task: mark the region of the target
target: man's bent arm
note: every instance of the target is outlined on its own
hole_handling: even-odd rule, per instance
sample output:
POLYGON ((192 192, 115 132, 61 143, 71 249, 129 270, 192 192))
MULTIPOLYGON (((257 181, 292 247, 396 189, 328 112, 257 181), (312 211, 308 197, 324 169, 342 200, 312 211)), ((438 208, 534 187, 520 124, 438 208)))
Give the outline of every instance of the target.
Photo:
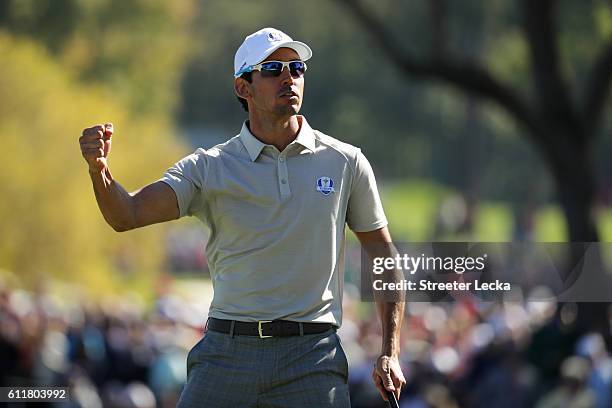
POLYGON ((89 170, 96 199, 101 212, 107 222, 114 230, 121 232, 156 223, 173 220, 179 218, 178 202, 173 189, 161 180, 148 185, 132 193, 128 193, 112 176, 107 166, 103 171, 98 172, 89 170))
POLYGON ((112 137, 114 130, 112 123, 93 125, 84 129, 79 139, 81 153, 88 165, 94 191, 98 205, 106 221, 117 231, 125 231, 150 224, 177 219, 179 215, 178 201, 174 190, 168 185, 161 181, 150 184, 135 192, 130 194, 117 182, 113 178, 108 166, 108 157, 111 151, 112 137))
MULTIPOLYGON (((386 400, 385 390, 393 391, 398 399, 405 381, 399 365, 400 345, 400 336, 405 304, 403 296, 395 300, 389 300, 383 299, 375 293, 375 298, 377 309, 382 325, 382 341, 381 354, 377 361, 372 374, 373 379, 382 397, 386 400)), ((394 257, 396 251, 393 245, 389 230, 385 227, 380 229, 368 232, 355 232, 363 248, 371 258, 378 257, 394 257)))

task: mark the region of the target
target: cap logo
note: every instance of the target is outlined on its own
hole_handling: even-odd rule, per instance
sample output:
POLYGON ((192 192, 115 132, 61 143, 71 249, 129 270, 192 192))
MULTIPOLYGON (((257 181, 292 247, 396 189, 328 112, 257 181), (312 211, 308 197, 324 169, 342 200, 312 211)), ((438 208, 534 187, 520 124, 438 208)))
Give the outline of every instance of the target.
POLYGON ((269 34, 268 32, 268 38, 272 41, 280 41, 282 38, 280 34, 274 32, 270 32, 269 34))

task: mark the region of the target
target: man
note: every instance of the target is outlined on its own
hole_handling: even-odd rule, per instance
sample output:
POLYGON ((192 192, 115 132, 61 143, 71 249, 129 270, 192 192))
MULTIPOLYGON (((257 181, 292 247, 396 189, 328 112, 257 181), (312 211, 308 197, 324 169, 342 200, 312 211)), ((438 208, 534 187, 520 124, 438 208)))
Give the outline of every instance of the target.
MULTIPOLYGON (((200 149, 176 163, 160 180, 129 194, 112 178, 107 161, 111 145, 112 125, 99 125, 84 130, 80 142, 83 155, 87 162, 98 204, 105 219, 118 232, 189 215, 197 216, 212 231, 206 248, 214 290, 206 336, 190 351, 188 358, 188 379, 178 407, 349 407, 347 361, 335 331, 341 322, 345 224, 350 227, 364 246, 391 246, 391 240, 371 167, 359 149, 313 130, 303 116, 298 115, 302 103, 306 62, 313 53, 308 46, 275 29, 265 28, 246 37, 234 56, 234 90, 249 115, 239 135, 208 150, 200 149)), ((403 313, 403 302, 381 302, 376 303, 383 323, 383 345, 371 376, 385 400, 385 388, 398 396, 405 381, 399 365, 399 334, 403 313)))

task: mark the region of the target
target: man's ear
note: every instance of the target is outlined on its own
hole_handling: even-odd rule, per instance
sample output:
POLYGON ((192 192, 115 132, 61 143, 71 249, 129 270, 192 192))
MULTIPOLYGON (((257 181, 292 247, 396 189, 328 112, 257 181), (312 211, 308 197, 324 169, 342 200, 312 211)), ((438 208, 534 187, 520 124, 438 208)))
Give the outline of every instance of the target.
POLYGON ((246 99, 251 95, 249 84, 244 78, 235 78, 234 85, 234 89, 237 96, 241 98, 246 99))

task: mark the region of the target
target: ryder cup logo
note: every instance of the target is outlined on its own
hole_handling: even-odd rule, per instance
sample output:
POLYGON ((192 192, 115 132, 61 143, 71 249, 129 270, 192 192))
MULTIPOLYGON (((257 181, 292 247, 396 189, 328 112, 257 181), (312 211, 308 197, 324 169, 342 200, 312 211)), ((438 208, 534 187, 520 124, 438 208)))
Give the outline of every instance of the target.
POLYGON ((324 176, 317 179, 316 190, 320 192, 324 195, 326 196, 335 191, 333 187, 334 184, 332 179, 328 177, 324 176))
POLYGON ((280 41, 282 39, 281 35, 275 32, 272 32, 268 33, 268 38, 272 41, 280 41))

